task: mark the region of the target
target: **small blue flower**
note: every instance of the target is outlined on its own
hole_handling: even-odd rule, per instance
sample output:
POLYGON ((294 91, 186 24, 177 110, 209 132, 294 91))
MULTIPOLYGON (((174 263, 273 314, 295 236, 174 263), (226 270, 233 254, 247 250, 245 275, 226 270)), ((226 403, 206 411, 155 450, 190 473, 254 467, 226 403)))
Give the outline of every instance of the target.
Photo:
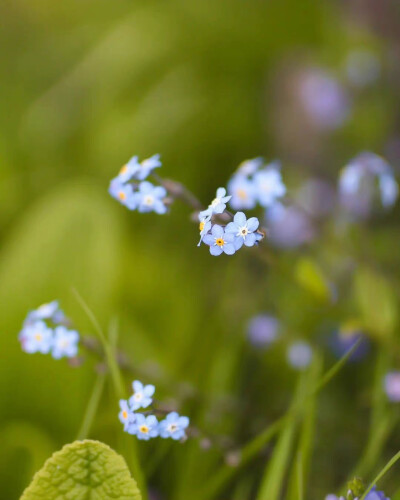
POLYGON ((254 180, 256 192, 260 205, 266 208, 271 206, 280 198, 286 194, 286 188, 282 180, 281 174, 276 164, 271 164, 271 165, 257 172, 254 176, 254 180))
POLYGON ((31 311, 28 315, 26 321, 27 324, 35 322, 39 320, 47 320, 60 319, 60 312, 64 318, 62 311, 60 310, 58 301, 55 300, 49 303, 44 304, 39 307, 35 310, 31 311))
POLYGON ((396 202, 398 195, 399 187, 398 189, 398 184, 394 178, 393 174, 387 173, 381 175, 379 179, 379 185, 381 196, 382 205, 386 208, 391 207, 396 202))
POLYGON ((393 402, 400 402, 400 371, 391 371, 385 376, 384 381, 384 389, 389 400, 393 402))
POLYGON ((138 180, 142 180, 146 179, 151 172, 156 168, 160 168, 162 164, 160 160, 160 155, 156 154, 151 157, 146 159, 139 163, 137 163, 136 168, 133 175, 138 180))
POLYGON ((251 176, 263 165, 264 161, 262 157, 257 157, 257 158, 245 160, 239 166, 236 172, 240 175, 247 176, 251 176))
POLYGON ((159 423, 159 433, 162 438, 171 438, 175 440, 180 440, 186 436, 185 430, 189 425, 189 418, 185 416, 181 416, 176 412, 172 412, 167 415, 165 419, 159 423))
POLYGON ((211 221, 206 218, 204 219, 200 219, 199 229, 200 231, 200 240, 198 244, 199 247, 205 235, 209 233, 211 229, 212 225, 211 221))
POLYGON ((276 317, 266 314, 262 314, 253 317, 250 322, 248 326, 248 337, 251 344, 257 348, 268 348, 272 343, 276 341, 279 336, 279 332, 280 324, 276 317))
POLYGON ((290 365, 295 369, 302 370, 308 367, 312 359, 312 350, 309 344, 302 341, 298 341, 289 346, 287 354, 287 358, 290 365))
POLYGON ((234 221, 228 224, 225 229, 225 234, 233 234, 235 237, 235 249, 237 250, 241 248, 243 244, 249 247, 253 246, 257 242, 256 236, 254 232, 258 229, 259 225, 259 221, 255 216, 247 220, 245 214, 242 212, 237 212, 234 217, 234 221))
POLYGON ((119 181, 122 185, 123 184, 131 180, 137 171, 140 166, 137 156, 134 156, 122 167, 118 175, 115 179, 119 181))
POLYGON ((204 243, 210 246, 210 253, 214 256, 218 256, 224 253, 228 255, 232 255, 236 252, 235 245, 235 236, 231 233, 226 233, 222 227, 218 225, 214 225, 211 230, 211 234, 206 234, 203 239, 204 243))
POLYGON ((117 177, 110 182, 109 192, 111 195, 113 197, 130 210, 134 210, 137 206, 137 202, 133 188, 131 184, 123 184, 117 177))
POLYGON ((19 338, 23 350, 28 353, 32 353, 39 352, 45 354, 49 353, 53 345, 53 333, 52 329, 48 327, 44 321, 37 321, 37 322, 27 325, 24 327, 19 336, 19 338))
POLYGON ((54 334, 52 350, 52 354, 53 358, 58 359, 63 357, 67 357, 71 358, 76 356, 78 352, 79 335, 77 331, 68 329, 64 326, 59 326, 54 329, 54 334))
POLYGON ((235 174, 231 179, 228 184, 228 191, 231 196, 230 204, 232 208, 236 210, 245 209, 253 209, 256 205, 256 191, 255 187, 254 182, 250 180, 245 176, 240 174, 235 174))
POLYGON ((387 497, 386 497, 385 493, 381 491, 377 491, 375 486, 374 486, 365 497, 365 500, 391 500, 387 497))
POLYGON ((226 204, 231 198, 231 196, 226 196, 226 188, 219 187, 216 193, 216 198, 214 199, 206 210, 200 212, 199 216, 200 220, 209 219, 215 214, 220 214, 224 212, 226 208, 226 204))
POLYGON ((127 426, 127 431, 129 434, 136 435, 138 439, 143 440, 148 440, 151 438, 157 437, 159 434, 159 427, 157 418, 153 415, 146 416, 140 413, 135 415, 135 421, 127 426))
POLYGON ((137 410, 141 408, 146 408, 152 404, 152 396, 154 395, 155 389, 154 385, 148 385, 144 386, 141 382, 136 380, 132 384, 134 392, 133 396, 129 399, 129 403, 133 411, 137 410))
POLYGON ((127 401, 125 400, 120 400, 119 403, 120 408, 119 419, 124 426, 124 430, 127 431, 130 424, 134 423, 136 418, 136 416, 129 406, 127 401))
POLYGON ((167 208, 163 201, 167 194, 166 188, 159 186, 155 186, 148 181, 140 182, 138 193, 137 191, 134 195, 134 199, 138 207, 139 212, 144 213, 151 212, 153 211, 159 214, 163 214, 167 212, 167 208))

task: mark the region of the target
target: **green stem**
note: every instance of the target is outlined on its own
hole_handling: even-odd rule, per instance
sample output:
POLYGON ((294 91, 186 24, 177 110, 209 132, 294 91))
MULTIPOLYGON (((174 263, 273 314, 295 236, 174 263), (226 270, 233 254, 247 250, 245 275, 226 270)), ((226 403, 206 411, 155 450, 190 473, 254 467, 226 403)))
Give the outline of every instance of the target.
POLYGON ((400 458, 400 451, 394 455, 378 474, 370 484, 360 499, 361 500, 365 500, 365 499, 367 495, 370 491, 378 482, 391 468, 400 458))
POLYGON ((106 375, 107 374, 101 373, 97 376, 90 399, 87 405, 82 423, 77 436, 77 440, 82 440, 87 438, 89 434, 96 414, 98 409, 100 400, 103 392, 106 375))

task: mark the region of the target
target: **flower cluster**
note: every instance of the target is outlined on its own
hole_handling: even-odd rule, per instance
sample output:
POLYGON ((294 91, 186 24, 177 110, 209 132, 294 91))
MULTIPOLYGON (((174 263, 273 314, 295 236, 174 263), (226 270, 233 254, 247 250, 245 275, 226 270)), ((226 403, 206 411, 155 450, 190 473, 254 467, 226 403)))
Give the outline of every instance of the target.
POLYGON ((65 357, 71 358, 76 356, 78 351, 79 334, 75 331, 67 328, 68 321, 56 300, 50 303, 44 304, 37 309, 30 312, 24 322, 23 327, 19 335, 19 339, 23 350, 28 353, 34 353, 39 352, 43 354, 51 353, 54 359, 58 359, 65 357))
POLYGON ((228 191, 231 198, 230 203, 231 207, 236 210, 247 209, 253 209, 258 204, 265 208, 269 208, 274 205, 278 199, 285 195, 286 188, 282 181, 280 170, 280 166, 277 161, 265 166, 262 158, 256 158, 244 161, 230 180, 228 184, 228 191))
POLYGON ((264 236, 258 231, 259 221, 256 217, 247 218, 243 212, 236 213, 231 222, 224 226, 217 224, 213 224, 213 216, 223 214, 226 209, 226 204, 231 198, 231 196, 226 196, 226 190, 220 187, 217 191, 216 197, 206 210, 199 213, 200 227, 200 245, 202 241, 209 246, 211 255, 218 256, 224 253, 228 255, 232 255, 244 245, 248 247, 253 246, 261 240, 264 236))
POLYGON ((119 419, 123 425, 125 431, 141 440, 148 440, 156 437, 167 438, 171 438, 175 440, 183 440, 186 436, 186 429, 189 425, 189 418, 185 416, 181 416, 176 412, 169 412, 162 421, 158 421, 155 415, 148 411, 144 413, 139 413, 138 410, 151 407, 155 390, 154 385, 144 385, 139 381, 135 380, 132 385, 134 393, 129 400, 119 400, 120 408, 119 419))
POLYGON ((339 191, 342 204, 349 211, 357 216, 364 216, 369 214, 375 197, 379 196, 382 206, 386 209, 394 205, 398 196, 398 184, 396 180, 391 166, 382 158, 374 153, 365 152, 360 154, 352 160, 342 169, 339 180, 339 191))
POLYGON ((164 214, 167 210, 165 199, 167 195, 166 189, 162 186, 156 186, 145 179, 152 173, 154 169, 161 167, 161 163, 159 155, 155 155, 139 163, 137 156, 132 157, 127 164, 123 166, 118 175, 110 182, 109 193, 122 204, 130 210, 137 210, 142 213, 151 212, 155 212, 159 214, 164 214))

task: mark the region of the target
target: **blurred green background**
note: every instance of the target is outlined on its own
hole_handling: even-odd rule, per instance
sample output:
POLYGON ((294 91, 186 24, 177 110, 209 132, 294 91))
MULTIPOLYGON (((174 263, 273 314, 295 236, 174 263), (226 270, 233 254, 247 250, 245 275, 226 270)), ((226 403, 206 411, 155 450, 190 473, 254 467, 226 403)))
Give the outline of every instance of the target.
MULTIPOLYGON (((135 375, 156 384, 159 398, 171 400, 200 427, 234 449, 282 413, 289 403, 296 375, 282 367, 282 354, 267 359, 251 350, 245 339, 245 324, 253 314, 268 310, 284 320, 289 331, 310 337, 326 317, 341 321, 349 311, 363 314, 375 297, 358 309, 352 297, 344 306, 333 306, 294 283, 290 276, 297 256, 285 252, 276 271, 245 252, 232 258, 211 259, 205 248, 197 249, 198 232, 187 207, 177 202, 167 216, 132 214, 107 195, 108 182, 134 153, 142 158, 160 152, 164 165, 160 174, 183 182, 206 204, 218 186, 225 184, 238 164, 247 157, 281 158, 289 187, 315 173, 334 182, 340 167, 363 148, 395 157, 399 119, 399 6, 397 2, 332 2, 317 0, 149 0, 142 2, 115 0, 48 1, 4 0, 0 3, 0 151, 0 481, 3 499, 17 499, 35 471, 50 453, 75 438, 95 379, 94 366, 89 360, 76 369, 45 356, 23 354, 16 337, 28 310, 56 298, 82 334, 94 334, 70 287, 77 288, 106 329, 111 318, 119 318, 119 343, 134 368, 126 383, 135 375), (343 81, 345 59, 349 51, 362 47, 376 51, 384 68, 379 82, 366 90, 352 92, 352 114, 342 128, 328 133, 306 127, 284 90, 299 67, 325 66, 343 81)), ((318 498, 344 481, 364 445, 372 367, 343 374, 343 390, 334 389, 324 399, 317 445, 318 463, 313 466, 309 498, 318 498), (354 414, 337 408, 355 407, 354 414), (346 387, 349 376, 354 387, 346 387)), ((195 439, 183 445, 154 442, 139 445, 149 485, 164 498, 184 500, 224 461, 220 446, 203 451, 195 439)), ((340 251, 329 238, 318 250, 321 260, 333 265, 351 253, 383 261, 395 276, 398 260, 393 254, 400 238, 395 212, 386 221, 351 235, 340 251)), ((111 388, 107 388, 91 436, 116 447, 121 430, 111 388)), ((239 493, 230 485, 219 498, 250 498, 265 465, 267 454, 253 467, 238 474, 239 493)), ((392 309, 389 313, 392 330, 398 323, 392 309)), ((389 290, 396 310, 399 292, 389 290)))

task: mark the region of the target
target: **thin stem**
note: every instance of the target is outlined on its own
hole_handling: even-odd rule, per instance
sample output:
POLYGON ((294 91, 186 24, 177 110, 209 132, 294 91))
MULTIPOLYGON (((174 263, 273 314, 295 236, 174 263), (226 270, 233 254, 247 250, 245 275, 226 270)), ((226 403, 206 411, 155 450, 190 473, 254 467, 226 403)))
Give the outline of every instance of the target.
POLYGON ((203 205, 197 197, 187 188, 181 183, 170 179, 164 179, 152 172, 152 177, 168 191, 173 197, 181 199, 184 202, 197 211, 200 211, 204 208, 203 205))
POLYGON ((301 451, 298 455, 297 460, 297 476, 298 496, 298 500, 304 500, 304 495, 303 474, 303 467, 302 456, 301 451))
POLYGON ((77 440, 82 440, 87 438, 89 434, 95 417, 97 412, 103 391, 106 377, 106 373, 98 373, 95 384, 93 388, 92 393, 86 408, 83 420, 81 426, 77 435, 77 440))

